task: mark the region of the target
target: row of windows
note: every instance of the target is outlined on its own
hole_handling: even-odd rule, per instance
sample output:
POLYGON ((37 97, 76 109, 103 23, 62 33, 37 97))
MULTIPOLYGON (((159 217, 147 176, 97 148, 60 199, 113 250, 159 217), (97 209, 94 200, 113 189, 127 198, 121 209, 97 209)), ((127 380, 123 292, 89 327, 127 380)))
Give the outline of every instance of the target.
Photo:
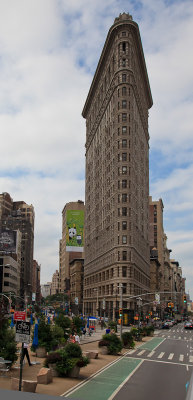
POLYGON ((130 177, 131 170, 129 166, 127 169, 127 166, 123 166, 121 167, 122 168, 118 167, 118 176, 120 176, 120 174, 124 175, 128 175, 126 174, 128 173, 130 177))
MULTIPOLYGON (((127 100, 122 100, 121 104, 121 108, 126 109, 127 107, 127 100)), ((120 109, 120 102, 118 102, 118 109, 120 109)), ((128 108, 130 109, 130 101, 128 104, 128 108)))
POLYGON ((128 212, 127 207, 124 207, 120 208, 122 209, 118 208, 118 214, 119 218, 121 216, 127 216, 128 214, 128 212))
POLYGON ((118 114, 117 119, 119 124, 120 121, 125 122, 128 120, 130 123, 130 114, 124 113, 120 113, 122 114, 118 114))
MULTIPOLYGON (((128 180, 124 179, 120 182, 119 180, 118 183, 118 189, 123 188, 121 189, 127 188, 127 181, 128 180)), ((129 189, 130 187, 130 180, 129 182, 129 189)))
POLYGON ((130 160, 130 152, 127 157, 127 153, 120 153, 122 154, 118 153, 118 162, 123 161, 124 162, 128 160, 129 162, 130 160))
POLYGON ((130 88, 129 86, 128 90, 126 86, 123 86, 120 90, 118 87, 118 92, 117 93, 119 98, 120 96, 120 92, 121 90, 121 95, 124 96, 126 96, 128 92, 129 97, 130 95, 130 88))
MULTIPOLYGON (((127 134, 127 126, 122 126, 122 134, 125 135, 127 134)), ((118 128, 118 137, 120 134, 120 128, 118 128)), ((129 128, 129 136, 130 134, 130 126, 129 128)))
MULTIPOLYGON (((119 294, 118 289, 116 292, 114 289, 114 285, 112 284, 108 285, 105 285, 97 288, 98 294, 98 296, 110 295, 114 295, 115 296, 119 294)), ((87 299, 87 297, 93 297, 94 293, 94 291, 91 287, 90 289, 86 289, 84 292, 84 295, 87 299)), ((131 288, 131 284, 128 284, 124 282, 123 284, 122 282, 122 293, 124 294, 128 293, 128 288, 131 288)))

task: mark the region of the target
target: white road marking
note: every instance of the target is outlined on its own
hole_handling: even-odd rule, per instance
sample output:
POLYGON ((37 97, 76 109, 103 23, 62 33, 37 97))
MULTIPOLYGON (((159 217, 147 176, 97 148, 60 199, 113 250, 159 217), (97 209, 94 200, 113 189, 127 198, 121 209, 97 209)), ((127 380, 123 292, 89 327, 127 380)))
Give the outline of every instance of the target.
POLYGON ((115 396, 125 384, 132 376, 141 365, 142 364, 144 360, 141 360, 141 361, 136 367, 129 375, 117 388, 108 399, 108 400, 112 400, 115 396))
POLYGON ((184 355, 181 354, 179 358, 179 361, 183 362, 184 358, 184 355))
POLYGON ((162 358, 165 353, 166 352, 161 352, 158 357, 158 358, 162 358))
POLYGON ((170 338, 170 335, 168 335, 168 338, 170 338))
POLYGON ((152 357, 154 355, 155 351, 151 351, 148 355, 147 357, 152 357))
POLYGON ((144 350, 140 351, 137 355, 139 356, 143 354, 145 354, 143 353, 147 350, 144 350))
POLYGON ((181 337, 178 338, 181 339, 181 337))
POLYGON ((189 356, 189 362, 193 362, 193 356, 189 356))
POLYGON ((170 353, 169 357, 168 358, 169 360, 173 360, 172 359, 174 355, 174 353, 170 353))

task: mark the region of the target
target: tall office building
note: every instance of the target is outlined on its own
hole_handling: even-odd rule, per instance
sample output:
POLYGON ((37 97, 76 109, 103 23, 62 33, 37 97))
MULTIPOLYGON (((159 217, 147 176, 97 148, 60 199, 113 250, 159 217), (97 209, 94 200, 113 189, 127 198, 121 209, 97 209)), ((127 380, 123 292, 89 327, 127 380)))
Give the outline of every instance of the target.
POLYGON ((33 269, 33 259, 34 237, 34 221, 35 215, 33 206, 27 204, 23 201, 14 202, 11 197, 8 193, 4 192, 5 193, 0 194, 0 229, 3 231, 12 231, 17 230, 21 232, 21 245, 20 276, 20 295, 23 299, 24 296, 32 297, 32 291, 33 269))
POLYGON ((114 22, 108 33, 104 46, 84 107, 82 115, 86 120, 86 187, 85 210, 85 244, 84 313, 97 313, 114 318, 116 310, 121 306, 121 290, 123 293, 123 308, 128 309, 131 319, 136 308, 136 299, 130 297, 149 292, 149 263, 148 212, 149 178, 149 152, 148 111, 152 105, 152 98, 138 26, 129 14, 122 13, 114 22))

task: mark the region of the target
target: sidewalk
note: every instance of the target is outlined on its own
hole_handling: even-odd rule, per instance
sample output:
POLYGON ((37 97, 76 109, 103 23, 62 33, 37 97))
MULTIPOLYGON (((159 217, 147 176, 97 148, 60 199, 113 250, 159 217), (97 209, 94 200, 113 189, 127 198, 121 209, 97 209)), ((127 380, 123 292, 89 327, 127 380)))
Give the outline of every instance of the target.
MULTIPOLYGON (((81 368, 79 378, 70 378, 54 377, 53 382, 47 385, 38 384, 36 389, 36 393, 56 396, 60 396, 65 393, 70 389, 74 387, 90 377, 109 364, 113 361, 119 358, 121 356, 104 355, 100 354, 100 350, 98 347, 98 342, 101 338, 104 333, 105 333, 105 329, 103 330, 98 329, 92 336, 86 336, 85 338, 81 338, 81 347, 83 351, 91 350, 95 350, 99 351, 98 359, 91 359, 89 364, 85 367, 81 368)), ((40 364, 29 367, 26 361, 23 367, 23 380, 37 380, 37 374, 43 365, 44 359, 36 358, 34 354, 30 352, 30 358, 32 362, 35 361, 39 362, 40 364)), ((7 389, 11 390, 11 377, 19 378, 19 369, 12 368, 9 377, 0 377, 0 389, 7 389)), ((128 351, 128 349, 123 349, 121 353, 122 355, 128 351)), ((140 346, 143 342, 136 342, 136 347, 140 346)), ((16 362, 19 363, 19 360, 16 362)))

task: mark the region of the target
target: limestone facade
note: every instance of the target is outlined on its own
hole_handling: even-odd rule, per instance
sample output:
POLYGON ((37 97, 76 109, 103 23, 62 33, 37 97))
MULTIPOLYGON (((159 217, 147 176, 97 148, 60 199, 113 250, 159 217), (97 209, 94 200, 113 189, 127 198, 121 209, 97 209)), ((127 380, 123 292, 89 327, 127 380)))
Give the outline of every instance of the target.
POLYGON ((148 292, 150 284, 149 235, 148 229, 149 219, 148 199, 149 193, 149 145, 148 122, 148 110, 153 104, 138 25, 133 21, 130 15, 124 13, 117 18, 109 31, 86 101, 82 114, 86 121, 86 176, 85 223, 85 256, 84 279, 84 314, 97 314, 97 306, 101 315, 106 315, 113 318, 121 302, 121 290, 123 294, 123 307, 134 311, 136 307, 136 296, 148 292))

